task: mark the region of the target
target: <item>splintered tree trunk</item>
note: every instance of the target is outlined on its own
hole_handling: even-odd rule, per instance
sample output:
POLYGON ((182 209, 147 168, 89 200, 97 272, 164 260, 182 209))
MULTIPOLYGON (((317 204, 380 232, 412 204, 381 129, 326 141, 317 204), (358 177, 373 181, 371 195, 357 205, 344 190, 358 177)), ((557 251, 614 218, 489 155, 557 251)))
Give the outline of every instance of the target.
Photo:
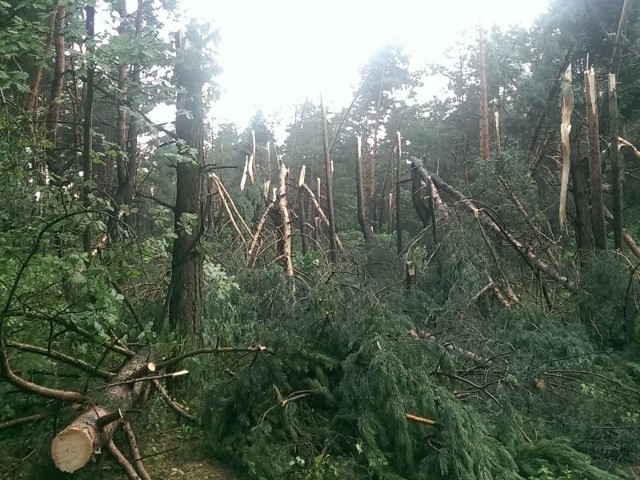
POLYGON ((357 217, 366 243, 371 243, 373 239, 373 234, 365 210, 363 177, 362 154, 362 150, 361 137, 357 137, 356 167, 356 185, 357 207, 357 217))
POLYGON ((616 78, 616 74, 609 74, 608 80, 610 128, 611 144, 612 193, 613 207, 613 220, 614 242, 615 249, 621 250, 623 241, 623 188, 622 183, 623 171, 619 149, 618 112, 617 101, 616 78))
POLYGON ((575 223, 576 241, 580 262, 583 267, 587 265, 589 257, 593 249, 593 245, 588 193, 589 163, 587 157, 581 157, 578 147, 578 140, 575 132, 570 132, 570 139, 571 147, 570 152, 572 188, 575 207, 575 223))
POLYGON ((430 207, 424 204, 424 199, 427 194, 427 190, 428 186, 422 182, 422 179, 419 170, 414 165, 411 169, 412 191, 412 201, 417 214, 424 228, 428 227, 430 225, 432 218, 432 213, 430 207))
POLYGON ((178 92, 177 99, 176 135, 181 143, 179 147, 183 158, 176 165, 176 180, 177 186, 174 213, 174 229, 176 237, 173 244, 172 261, 172 272, 169 309, 169 318, 171 330, 192 346, 202 346, 202 275, 204 259, 201 242, 201 237, 204 226, 201 209, 201 203, 204 179, 203 172, 204 157, 203 136, 204 111, 202 91, 205 77, 202 73, 202 68, 196 55, 192 54, 194 46, 181 44, 181 40, 177 34, 177 61, 175 69, 175 79, 178 92))
POLYGON ((335 263, 337 260, 337 250, 336 233, 334 211, 332 180, 333 175, 330 154, 330 150, 328 136, 328 129, 326 113, 322 100, 321 101, 323 133, 323 140, 325 167, 325 173, 327 196, 327 215, 329 223, 329 236, 330 248, 329 257, 331 262, 335 263))
POLYGON ((481 157, 485 160, 489 158, 490 154, 489 120, 488 90, 486 64, 486 42, 485 33, 482 31, 480 38, 480 73, 481 107, 480 130, 480 143, 481 157))
POLYGON ((132 381, 145 376, 155 370, 155 365, 151 363, 146 355, 139 355, 132 358, 126 362, 106 391, 105 405, 91 405, 54 438, 51 447, 51 453, 55 466, 63 472, 72 473, 82 468, 109 443, 114 432, 119 425, 126 411, 131 410, 133 406, 144 404, 150 392, 151 383, 147 381, 132 381))
POLYGON ((590 172, 591 200, 592 223, 594 238, 594 245, 597 250, 605 250, 607 246, 606 243, 606 228, 604 214, 604 207, 602 177, 599 135, 597 101, 595 72, 591 69, 585 73, 585 83, 587 106, 587 120, 589 144, 590 172))

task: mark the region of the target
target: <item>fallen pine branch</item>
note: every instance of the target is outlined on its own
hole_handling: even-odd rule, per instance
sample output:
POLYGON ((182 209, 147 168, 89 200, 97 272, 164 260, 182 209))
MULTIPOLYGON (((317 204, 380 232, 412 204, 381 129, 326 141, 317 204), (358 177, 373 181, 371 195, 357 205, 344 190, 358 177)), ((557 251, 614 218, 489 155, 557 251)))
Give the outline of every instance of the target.
POLYGON ((404 415, 407 420, 417 423, 429 426, 433 426, 437 427, 439 425, 435 421, 428 418, 423 417, 414 415, 413 414, 405 413, 404 415))
POLYGON ((241 347, 217 347, 196 349, 163 361, 157 364, 156 367, 158 370, 167 368, 183 360, 194 356, 206 354, 229 353, 239 353, 254 352, 273 353, 270 349, 261 345, 255 345, 257 346, 241 347))

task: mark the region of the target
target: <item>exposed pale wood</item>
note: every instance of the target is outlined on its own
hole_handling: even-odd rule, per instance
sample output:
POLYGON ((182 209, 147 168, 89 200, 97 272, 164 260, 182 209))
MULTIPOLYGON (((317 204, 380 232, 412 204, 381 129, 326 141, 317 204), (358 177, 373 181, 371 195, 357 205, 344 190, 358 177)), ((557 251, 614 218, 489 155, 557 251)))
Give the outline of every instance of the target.
POLYGON ((429 426, 437 426, 437 422, 433 420, 423 417, 414 415, 407 413, 405 413, 405 418, 408 420, 421 424, 429 426))
POLYGON ((114 380, 106 389, 105 405, 91 405, 65 428, 55 436, 51 446, 51 453, 55 466, 62 471, 72 473, 85 466, 94 455, 100 453, 104 446, 108 445, 115 430, 120 424, 124 413, 135 405, 144 403, 150 391, 150 384, 144 377, 132 378, 141 375, 144 370, 149 371, 150 364, 154 370, 156 365, 142 354, 127 360, 118 373, 114 380))
POLYGON ((562 117, 560 129, 562 156, 562 164, 561 187, 559 206, 559 222, 561 227, 564 226, 566 219, 566 207, 571 163, 570 152, 570 141, 571 121, 574 105, 574 99, 572 85, 572 80, 571 65, 570 63, 562 77, 562 117))
POLYGON ((278 199, 278 207, 280 211, 280 215, 282 220, 282 251, 285 275, 289 277, 293 277, 294 273, 292 257, 292 230, 290 214, 287 202, 286 181, 288 170, 285 165, 281 162, 279 176, 278 199))

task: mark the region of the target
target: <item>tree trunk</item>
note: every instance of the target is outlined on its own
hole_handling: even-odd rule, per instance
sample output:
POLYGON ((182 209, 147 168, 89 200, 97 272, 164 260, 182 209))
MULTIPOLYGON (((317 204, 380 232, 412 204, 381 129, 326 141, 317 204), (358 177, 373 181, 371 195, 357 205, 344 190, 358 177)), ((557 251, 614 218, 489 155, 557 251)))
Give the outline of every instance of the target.
POLYGON ((59 0, 53 0, 52 9, 48 17, 47 26, 48 24, 47 36, 44 47, 43 58, 41 64, 37 66, 32 76, 30 90, 25 101, 25 110, 30 113, 36 106, 45 65, 49 60, 49 55, 51 50, 56 24, 56 18, 58 10, 58 6, 59 0))
POLYGON ((133 357, 126 362, 106 391, 105 405, 91 405, 63 430, 56 435, 51 446, 51 453, 55 466, 62 471, 72 473, 84 467, 94 455, 100 452, 104 446, 108 445, 114 432, 124 416, 123 412, 130 410, 134 405, 144 403, 150 392, 151 383, 147 381, 132 381, 146 375, 155 369, 154 363, 149 363, 148 355, 139 355, 133 357))
POLYGON ((202 345, 202 275, 204 259, 201 242, 204 224, 201 205, 204 178, 203 173, 204 156, 203 137, 204 109, 202 91, 205 79, 200 62, 193 45, 183 45, 178 34, 176 43, 177 59, 175 70, 175 78, 177 90, 177 101, 176 134, 180 142, 179 149, 182 157, 178 162, 176 168, 176 199, 174 211, 174 226, 175 236, 172 255, 172 272, 169 307, 170 328, 189 344, 196 347, 202 345))
POLYGON ((334 211, 332 180, 333 175, 328 136, 328 129, 326 113, 322 100, 321 101, 323 133, 323 142, 325 166, 325 175, 327 195, 327 215, 329 223, 329 236, 330 248, 329 257, 331 262, 335 263, 337 260, 337 250, 336 233, 334 211))
POLYGON ((591 202, 592 223, 594 238, 594 245, 597 250, 606 250, 606 228, 604 216, 604 208, 600 149, 595 72, 592 68, 590 71, 585 72, 585 83, 587 106, 587 120, 589 144, 590 172, 591 202))
POLYGON ((622 183, 623 175, 623 167, 621 163, 621 156, 619 150, 619 139, 617 96, 616 83, 616 75, 612 73, 608 78, 608 91, 610 124, 612 181, 613 217, 614 245, 615 249, 621 250, 623 242, 623 187, 622 183))
MULTIPOLYGON (((86 8, 86 32, 87 36, 86 43, 87 67, 85 95, 83 130, 82 169, 83 173, 82 191, 83 205, 85 209, 89 209, 91 204, 90 198, 90 194, 93 188, 93 141, 92 132, 94 84, 95 66, 93 61, 95 25, 95 7, 88 5, 86 8)), ((85 252, 91 255, 91 231, 89 225, 84 230, 83 240, 85 252)))
POLYGON ((587 265, 589 258, 593 249, 593 244, 588 193, 589 163, 587 157, 581 157, 578 147, 578 135, 572 131, 570 135, 571 147, 570 153, 572 188, 575 207, 575 231, 577 248, 581 263, 583 267, 587 265))
POLYGON ((480 86, 481 94, 480 105, 481 109, 480 128, 480 151, 482 159, 487 160, 490 155, 489 119, 488 90, 486 64, 486 42, 485 33, 482 31, 480 38, 480 86))
POLYGON ((58 5, 55 18, 55 32, 54 36, 55 54, 55 62, 48 110, 47 115, 47 137, 51 151, 47 157, 47 165, 48 173, 56 176, 56 181, 62 174, 62 165, 54 159, 54 152, 57 146, 57 136, 61 104, 60 100, 64 86, 66 68, 65 45, 65 39, 63 31, 65 24, 66 11, 63 5, 58 5))
POLYGON ((428 185, 423 183, 419 170, 416 166, 412 166, 411 172, 412 186, 412 201, 417 214, 424 228, 428 227, 432 220, 432 213, 431 208, 424 203, 424 199, 428 194, 428 185))
POLYGON ((373 234, 365 209, 363 177, 362 154, 362 141, 360 136, 357 139, 356 166, 356 185, 357 207, 357 217, 364 237, 365 243, 371 243, 373 239, 373 234))
POLYGON ((395 201, 397 248, 398 255, 401 255, 403 251, 402 224, 401 205, 401 189, 400 176, 402 152, 401 139, 401 133, 397 131, 397 144, 396 146, 397 150, 395 184, 396 182, 395 197, 395 201))
POLYGON ((625 34, 633 6, 634 0, 625 0, 623 6, 617 32, 615 39, 615 43, 610 72, 617 76, 619 75, 621 60, 624 46, 623 42, 625 39, 625 34))

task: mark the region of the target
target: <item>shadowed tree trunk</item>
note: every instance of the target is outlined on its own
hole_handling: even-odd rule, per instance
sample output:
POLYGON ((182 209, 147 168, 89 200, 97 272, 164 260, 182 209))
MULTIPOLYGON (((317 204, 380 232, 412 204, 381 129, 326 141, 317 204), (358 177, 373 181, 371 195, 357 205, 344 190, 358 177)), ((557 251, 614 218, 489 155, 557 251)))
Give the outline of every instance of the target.
POLYGON ((371 243, 373 239, 373 233, 366 214, 365 209, 363 177, 362 152, 362 144, 361 137, 358 137, 357 141, 356 164, 356 185, 357 207, 357 217, 366 243, 371 243))
POLYGON ((202 65, 194 46, 183 42, 178 34, 176 40, 177 55, 175 71, 175 79, 178 92, 177 101, 176 133, 179 143, 179 151, 182 157, 176 165, 177 179, 174 228, 176 237, 174 241, 172 257, 172 272, 169 309, 170 329, 192 346, 202 346, 202 273, 204 260, 201 241, 204 226, 201 205, 204 178, 203 173, 204 158, 203 135, 204 111, 202 90, 206 79, 202 65))
POLYGON ((323 140, 325 167, 325 174, 327 194, 327 216, 329 224, 329 238, 330 248, 329 257, 332 263, 337 261, 337 248, 336 233, 334 212, 333 191, 332 180, 333 174, 330 154, 330 150, 328 136, 328 130, 326 112, 322 100, 321 101, 323 133, 323 140))

